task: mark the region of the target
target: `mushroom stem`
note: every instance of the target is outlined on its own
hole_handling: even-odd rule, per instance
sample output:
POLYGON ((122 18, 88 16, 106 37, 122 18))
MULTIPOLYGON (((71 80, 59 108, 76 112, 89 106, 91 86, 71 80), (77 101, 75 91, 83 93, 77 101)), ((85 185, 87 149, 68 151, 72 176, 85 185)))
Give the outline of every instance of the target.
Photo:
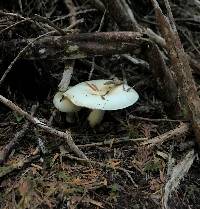
POLYGON ((99 110, 95 109, 91 111, 87 119, 89 122, 89 124, 92 128, 99 124, 100 124, 103 119, 105 111, 103 110, 99 110))

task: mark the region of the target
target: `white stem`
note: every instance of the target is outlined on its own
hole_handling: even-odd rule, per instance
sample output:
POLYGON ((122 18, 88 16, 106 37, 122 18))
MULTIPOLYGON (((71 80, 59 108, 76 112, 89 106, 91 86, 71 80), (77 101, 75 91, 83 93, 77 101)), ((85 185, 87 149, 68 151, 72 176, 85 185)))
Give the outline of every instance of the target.
POLYGON ((105 111, 103 110, 99 110, 96 109, 92 110, 87 119, 88 120, 90 125, 92 128, 99 124, 100 124, 103 119, 105 111))

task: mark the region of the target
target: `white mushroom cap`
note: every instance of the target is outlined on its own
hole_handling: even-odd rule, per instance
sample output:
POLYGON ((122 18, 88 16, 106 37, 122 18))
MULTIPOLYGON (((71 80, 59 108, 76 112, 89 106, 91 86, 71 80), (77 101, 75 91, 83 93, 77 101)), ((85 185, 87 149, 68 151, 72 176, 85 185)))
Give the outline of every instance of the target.
POLYGON ((63 95, 63 92, 57 92, 54 97, 53 99, 53 103, 56 108, 61 112, 71 113, 72 112, 76 112, 80 110, 80 107, 77 106, 71 102, 68 98, 63 95))
POLYGON ((78 106, 84 107, 92 109, 107 110, 116 110, 125 108, 132 105, 138 100, 139 96, 137 92, 132 88, 126 84, 115 84, 114 85, 113 80, 90 80, 92 81, 88 81, 80 83, 74 86, 68 90, 63 94, 64 96, 68 97, 71 102, 78 106))

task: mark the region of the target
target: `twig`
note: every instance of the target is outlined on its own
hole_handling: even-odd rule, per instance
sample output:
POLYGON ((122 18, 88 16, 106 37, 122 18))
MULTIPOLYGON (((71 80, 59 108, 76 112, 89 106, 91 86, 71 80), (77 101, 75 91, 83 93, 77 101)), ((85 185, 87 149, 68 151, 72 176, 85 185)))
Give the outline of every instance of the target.
POLYGON ((169 209, 168 205, 168 201, 170 197, 170 196, 175 189, 177 189, 177 188, 180 183, 180 182, 188 172, 191 167, 193 163, 195 158, 196 158, 196 153, 195 155, 194 150, 192 150, 187 153, 187 155, 175 166, 174 166, 171 174, 169 179, 166 184, 164 190, 163 201, 164 207, 165 209, 169 209))
MULTIPOLYGON (((105 145, 111 146, 109 145, 124 143, 131 142, 135 143, 143 141, 141 144, 144 145, 154 146, 160 144, 161 144, 166 141, 172 139, 176 137, 180 137, 187 133, 189 130, 189 124, 185 123, 181 123, 178 127, 165 133, 150 139, 146 138, 148 137, 141 138, 137 138, 133 139, 127 138, 129 137, 119 138, 115 139, 115 138, 101 142, 92 143, 88 144, 80 145, 76 145, 80 148, 94 147, 101 146, 107 146, 105 145)), ((181 122, 179 121, 173 121, 172 119, 172 122, 181 122)), ((158 122, 157 120, 156 122, 158 122)))
POLYGON ((27 19, 21 15, 17 13, 13 13, 5 12, 1 10, 0 13, 0 15, 9 16, 16 17, 21 19, 25 19, 23 20, 27 19))
POLYGON ((69 13, 73 14, 70 16, 70 24, 75 24, 77 20, 76 19, 76 11, 75 6, 72 0, 64 0, 64 2, 66 6, 69 10, 69 13))
MULTIPOLYGON (((7 75, 11 70, 13 66, 20 57, 25 54, 26 51, 27 53, 27 49, 32 46, 35 42, 42 38, 51 34, 55 33, 55 31, 51 31, 49 32, 48 32, 44 34, 43 34, 36 38, 30 41, 28 40, 29 42, 18 54, 15 58, 10 64, 7 69, 4 73, 0 80, 0 86, 1 86, 5 79, 7 75)), ((75 25, 80 23, 81 22, 83 21, 81 20, 78 21, 74 24, 73 24, 68 27, 67 27, 65 31, 67 31, 73 28, 75 25)))
POLYGON ((28 120, 34 124, 36 126, 37 126, 42 129, 46 132, 54 135, 58 137, 63 138, 65 139, 70 149, 78 156, 82 158, 87 159, 87 158, 83 152, 77 147, 73 141, 71 134, 69 131, 66 131, 66 133, 59 131, 53 128, 49 127, 45 124, 36 118, 35 118, 26 112, 16 105, 11 101, 7 99, 1 95, 0 96, 0 102, 1 102, 8 107, 14 111, 15 111, 26 118, 28 120))
POLYGON ((93 5, 99 10, 103 12, 104 10, 105 12, 105 7, 103 3, 102 4, 101 0, 89 0, 91 3, 93 5))
POLYGON ((121 167, 117 168, 117 170, 124 172, 130 180, 134 186, 134 187, 138 188, 138 186, 135 182, 130 174, 131 173, 127 170, 123 168, 119 168, 121 167))
POLYGON ((122 54, 124 55, 120 55, 123 57, 133 63, 133 64, 141 66, 149 70, 149 64, 144 60, 137 58, 134 57, 127 54, 122 54))
POLYGON ((134 16, 132 11, 129 6, 126 2, 125 0, 112 0, 106 1, 108 0, 103 0, 104 4, 105 4, 108 11, 112 17, 121 29, 124 30, 140 31, 140 28, 134 16))
MULTIPOLYGON (((27 120, 19 132, 17 132, 12 140, 4 147, 2 151, 0 151, 0 166, 2 163, 3 165, 5 161, 8 157, 11 151, 25 134, 30 125, 30 122, 28 121, 27 120)), ((31 109, 31 115, 33 116, 36 111, 37 107, 37 105, 33 105, 31 109)))
POLYGON ((83 17, 82 19, 80 19, 73 23, 64 30, 67 31, 68 31, 75 27, 81 23, 85 22, 84 21, 83 17))
POLYGON ((104 75, 108 77, 112 76, 113 74, 108 70, 110 69, 105 70, 104 68, 97 65, 97 64, 85 59, 81 59, 83 60, 78 60, 82 63, 85 64, 90 67, 93 65, 96 70, 99 71, 104 75))
MULTIPOLYGON (((92 63, 90 72, 89 73, 88 80, 91 80, 93 72, 94 72, 95 68, 94 65, 95 67, 95 55, 92 59, 92 63)), ((101 19, 101 21, 98 29, 97 32, 100 32, 103 26, 104 21, 106 12, 106 10, 105 10, 101 19)))
POLYGON ((169 21, 170 19, 170 24, 174 32, 177 33, 176 25, 175 22, 171 9, 170 5, 168 0, 164 0, 165 5, 167 10, 169 21))
MULTIPOLYGON (((62 92, 66 91, 70 83, 72 75, 73 75, 74 66, 75 62, 74 60, 70 61, 69 60, 65 60, 65 66, 61 81, 60 82, 58 86, 60 92, 61 90, 62 92)), ((77 22, 75 12, 76 12, 75 7, 72 1, 70 0, 65 0, 64 2, 67 7, 72 15, 70 18, 70 23, 71 25, 75 25, 77 22)))
POLYGON ((65 60, 65 66, 61 81, 60 82, 58 86, 59 90, 59 91, 64 92, 66 91, 70 83, 71 78, 73 73, 74 61, 75 60, 69 61, 71 60, 67 60, 66 62, 65 60))
POLYGON ((165 133, 151 139, 142 143, 142 145, 148 145, 149 147, 153 147, 153 146, 161 144, 166 141, 172 139, 176 138, 174 137, 179 137, 183 136, 188 133, 189 129, 189 124, 187 123, 183 123, 178 126, 178 127, 173 130, 171 130, 165 133))
POLYGON ((152 43, 149 48, 148 53, 148 58, 150 65, 150 69, 152 69, 153 74, 154 78, 156 81, 157 85, 158 93, 160 97, 164 103, 168 111, 166 112, 170 112, 172 116, 173 115, 178 115, 178 101, 177 103, 178 97, 178 91, 175 80, 174 79, 172 75, 172 73, 167 66, 163 56, 158 46, 157 45, 152 43))
MULTIPOLYGON (((75 15, 73 14, 75 13, 70 13, 67 15, 63 15, 65 16, 58 17, 55 19, 51 21, 51 22, 55 23, 54 22, 68 18, 75 15)), ((97 10, 95 9, 87 9, 83 10, 76 12, 76 16, 80 14, 86 14, 88 12, 93 12, 97 10)))
POLYGON ((177 79, 180 92, 180 97, 181 101, 180 102, 182 110, 185 112, 187 118, 189 118, 192 122, 193 127, 197 142, 200 146, 200 100, 195 82, 192 76, 192 71, 189 64, 188 58, 184 50, 178 34, 176 28, 174 20, 171 14, 171 10, 168 1, 166 0, 168 13, 170 14, 170 21, 172 21, 172 27, 167 19, 163 14, 161 8, 156 0, 152 0, 153 5, 155 10, 156 19, 160 30, 162 35, 166 40, 166 45, 171 61, 171 67, 177 79))
POLYGON ((66 35, 66 32, 60 28, 52 22, 46 18, 36 14, 34 16, 35 19, 41 22, 46 23, 50 26, 56 30, 62 35, 66 35))
POLYGON ((14 27, 18 25, 27 21, 28 21, 32 20, 29 18, 25 18, 27 19, 23 19, 5 28, 0 31, 0 34, 4 33, 5 31, 9 30, 14 27))
POLYGON ((18 54, 15 58, 10 64, 7 69, 4 73, 0 80, 0 86, 1 86, 5 79, 7 75, 11 70, 13 66, 16 62, 27 50, 30 46, 32 46, 33 43, 37 41, 41 38, 50 34, 51 33, 53 32, 51 31, 36 38, 27 44, 18 54))
MULTIPOLYGON (((149 41, 142 38, 142 34, 135 32, 103 32, 75 34, 69 34, 65 36, 46 36, 55 33, 54 31, 42 35, 35 40, 35 39, 4 41, 0 42, 0 48, 11 56, 16 53, 16 48, 21 49, 22 50, 15 60, 17 60, 23 53, 23 57, 27 59, 39 58, 40 59, 49 57, 59 59, 75 59, 81 57, 81 58, 89 56, 99 55, 122 54, 130 52, 141 47, 142 43, 149 41), (26 53, 24 53, 29 46, 32 46, 31 43, 34 42, 34 46, 29 48, 26 53), (25 49, 21 48, 28 44, 25 49)), ((5 55, 8 56, 8 54, 5 55)))
POLYGON ((109 145, 109 146, 113 144, 117 144, 129 142, 133 142, 135 143, 143 141, 147 141, 149 139, 145 137, 146 138, 141 138, 131 139, 127 137, 122 138, 120 139, 121 138, 106 140, 102 141, 104 142, 89 143, 91 144, 77 145, 77 146, 81 148, 92 147, 102 146, 109 145))
POLYGON ((156 119, 152 118, 147 118, 131 115, 129 115, 129 119, 135 120, 139 120, 153 122, 184 122, 182 121, 186 122, 189 120, 178 120, 165 118, 158 119, 160 118, 156 119))

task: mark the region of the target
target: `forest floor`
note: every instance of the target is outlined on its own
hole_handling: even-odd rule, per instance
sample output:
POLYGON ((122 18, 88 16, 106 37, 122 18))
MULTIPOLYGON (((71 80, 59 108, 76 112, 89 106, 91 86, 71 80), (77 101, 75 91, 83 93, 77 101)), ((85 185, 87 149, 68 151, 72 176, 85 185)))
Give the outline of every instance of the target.
MULTIPOLYGON (((151 40, 144 30, 150 29, 160 36, 159 25, 155 17, 154 9, 151 1, 141 0, 132 1, 124 0, 108 1, 60 0, 37 0, 33 1, 22 0, 18 1, 0 1, 0 86, 0 118, 0 209, 66 209, 85 208, 148 209, 164 208, 179 209, 195 209, 200 208, 200 164, 198 156, 198 138, 191 121, 184 109, 180 108, 182 101, 182 95, 179 91, 180 81, 174 71, 167 77, 161 70, 159 75, 159 67, 163 67, 169 73, 173 65, 167 48, 157 42, 159 46, 158 57, 151 50, 151 40), (66 123, 65 114, 55 109, 52 101, 63 75, 64 68, 72 73, 71 81, 68 76, 65 82, 70 82, 70 86, 92 79, 111 79, 116 78, 125 81, 139 93, 139 100, 134 105, 122 110, 106 111, 105 116, 101 124, 94 128, 90 127, 86 118, 89 113, 88 109, 84 108, 79 111, 74 123, 66 123), (65 42, 60 42, 54 47, 55 42, 49 41, 49 37, 61 37, 66 34, 77 34, 77 38, 69 36, 69 44, 74 43, 82 50, 72 54, 66 47, 62 48, 65 42), (143 33, 142 38, 136 38, 132 43, 128 38, 128 31, 143 33), (103 37, 102 32, 114 32, 108 37, 103 37), (95 32, 100 34, 101 38, 92 38, 95 32), (119 9, 120 2, 124 4, 123 11, 119 9), (124 31, 124 37, 119 36, 118 31, 124 31), (74 144, 70 146, 68 137, 73 140, 74 144), (38 124, 34 122, 35 118, 43 123, 38 124), (73 146, 77 147, 78 151, 73 151, 73 146), (6 98, 14 103, 5 102, 6 98), (29 118, 26 113, 33 114, 29 118), (27 43, 31 49, 26 49, 27 43), (65 50, 70 56, 66 57, 65 50), (136 28, 143 28, 142 32, 136 28), (160 64, 163 60, 164 66, 160 64), (18 107, 22 108, 23 112, 18 107)), ((189 60, 198 94, 200 81, 200 0, 177 0, 170 2, 176 25, 181 41, 189 60)), ((159 4, 166 15, 167 13, 164 1, 159 0, 159 4)))

